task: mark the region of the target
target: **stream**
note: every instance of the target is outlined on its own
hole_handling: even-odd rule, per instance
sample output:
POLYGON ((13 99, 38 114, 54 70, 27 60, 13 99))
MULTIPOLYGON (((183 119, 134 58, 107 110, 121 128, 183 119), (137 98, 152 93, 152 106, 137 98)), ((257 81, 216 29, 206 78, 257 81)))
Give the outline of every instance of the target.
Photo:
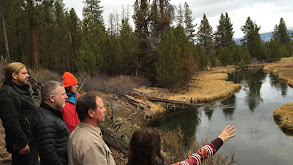
POLYGON ((290 136, 281 130, 274 120, 273 115, 273 110, 287 103, 293 102, 293 89, 284 82, 280 81, 277 76, 271 73, 267 73, 263 72, 262 68, 245 70, 229 73, 229 81, 242 84, 242 89, 238 92, 232 95, 223 101, 219 101, 207 106, 180 111, 170 112, 160 119, 152 122, 148 126, 165 130, 173 130, 180 126, 186 136, 191 136, 195 135, 198 141, 204 141, 205 139, 209 142, 216 138, 223 130, 228 125, 235 125, 237 130, 236 132, 237 136, 223 145, 218 152, 222 155, 230 155, 230 152, 234 152, 237 163, 241 165, 249 165, 253 164, 260 165, 271 165, 275 164, 282 165, 293 165, 293 136, 290 136))

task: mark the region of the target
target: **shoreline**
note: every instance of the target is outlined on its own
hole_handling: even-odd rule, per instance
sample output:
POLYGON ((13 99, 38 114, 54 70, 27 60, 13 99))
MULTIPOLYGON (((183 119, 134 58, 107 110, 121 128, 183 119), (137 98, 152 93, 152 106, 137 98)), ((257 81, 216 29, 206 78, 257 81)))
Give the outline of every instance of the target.
MULTIPOLYGON (((193 103, 201 103, 203 104, 208 103, 226 98, 239 91, 243 86, 230 81, 227 81, 228 77, 228 72, 234 72, 237 70, 235 66, 228 66, 224 68, 220 67, 217 67, 212 70, 205 71, 194 76, 189 86, 189 91, 183 90, 176 93, 173 93, 163 88, 151 87, 150 88, 142 87, 134 89, 136 93, 147 97, 151 97, 155 98, 168 100, 177 101, 188 103, 192 100, 193 103)), ((158 103, 151 103, 157 105, 157 108, 148 108, 144 110, 146 110, 145 115, 152 118, 158 118, 166 112, 166 107, 162 107, 165 105, 158 103)), ((143 99, 135 98, 135 101, 142 102, 147 102, 143 99)))
MULTIPOLYGON (((293 87, 293 58, 291 57, 289 58, 284 58, 282 59, 278 62, 268 64, 264 67, 264 71, 267 71, 272 72, 278 76, 280 80, 284 80, 289 86, 293 87)), ((293 102, 291 102, 291 103, 283 105, 275 109, 273 114, 274 118, 274 119, 281 129, 285 134, 293 136, 293 102)))

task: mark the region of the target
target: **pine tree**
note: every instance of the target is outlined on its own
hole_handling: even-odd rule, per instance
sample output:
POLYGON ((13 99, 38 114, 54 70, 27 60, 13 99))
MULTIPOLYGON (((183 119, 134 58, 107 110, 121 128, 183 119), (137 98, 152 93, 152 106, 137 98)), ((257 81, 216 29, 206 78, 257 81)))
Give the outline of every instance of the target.
POLYGON ((242 47, 241 53, 241 57, 240 55, 241 60, 238 65, 243 68, 244 67, 246 67, 251 64, 252 60, 252 58, 248 50, 249 49, 243 48, 242 47))
POLYGON ((0 51, 2 52, 6 52, 7 54, 7 49, 9 49, 9 54, 11 61, 21 61, 27 65, 30 66, 31 62, 31 56, 29 51, 30 49, 29 26, 27 14, 27 11, 22 9, 25 5, 24 1, 13 0, 5 1, 7 0, 2 0, 2 6, 3 12, 1 16, 3 18, 4 16, 5 22, 5 27, 7 40, 7 44, 5 41, 4 37, 5 35, 3 29, 4 31, 3 21, 1 24, 0 37, 1 35, 0 44, 0 51), (14 12, 17 11, 19 12, 14 12))
POLYGON ((168 34, 163 35, 162 40, 159 45, 158 48, 158 53, 159 57, 157 62, 156 65, 157 80, 160 86, 175 90, 179 89, 181 85, 182 76, 183 74, 181 68, 180 47, 176 40, 176 36, 174 35, 173 30, 170 30, 168 34))
POLYGON ((88 44, 86 39, 85 38, 82 42, 77 59, 76 64, 78 71, 87 75, 88 74, 92 76, 93 76, 94 71, 96 66, 96 58, 90 47, 90 45, 88 44))
MULTIPOLYGON (((37 43, 37 31, 38 19, 37 21, 38 13, 38 7, 40 2, 39 2, 35 0, 26 0, 27 2, 27 6, 26 10, 28 15, 29 20, 30 32, 30 37, 32 54, 33 70, 39 70, 39 59, 37 43)), ((47 3, 46 1, 43 2, 47 3)))
POLYGON ((106 48, 109 46, 107 40, 104 23, 102 16, 102 12, 103 12, 102 8, 100 5, 100 0, 85 0, 85 5, 83 9, 83 18, 84 16, 83 23, 83 32, 84 38, 89 46, 91 50, 94 54, 96 58, 96 69, 94 70, 100 70, 102 66, 106 66, 103 62, 103 55, 107 55, 108 51, 106 48))
POLYGON ((207 18, 205 14, 203 16, 203 20, 202 18, 201 23, 198 29, 197 36, 196 34, 198 43, 199 44, 205 48, 207 54, 211 51, 213 50, 213 42, 214 44, 213 37, 213 30, 209 23, 207 18))
POLYGON ((252 21, 250 17, 248 17, 244 26, 241 27, 241 29, 245 35, 243 40, 241 40, 243 44, 249 51, 252 57, 252 58, 256 58, 258 60, 264 60, 266 57, 264 45, 261 42, 260 35, 259 33, 260 27, 259 27, 252 21))
POLYGON ((134 6, 134 13, 133 18, 135 26, 135 33, 136 37, 138 40, 138 48, 139 46, 138 55, 138 63, 136 71, 137 76, 140 71, 140 74, 145 76, 148 77, 148 70, 147 70, 149 62, 148 60, 149 58, 150 47, 150 43, 148 39, 149 37, 149 28, 148 30, 149 24, 149 4, 147 0, 136 0, 134 6))
POLYGON ((160 39, 161 35, 169 31, 171 27, 171 24, 174 18, 174 10, 173 6, 168 2, 171 0, 154 0, 151 6, 149 19, 150 21, 150 34, 151 38, 150 42, 151 42, 152 49, 156 48, 156 47, 160 41, 160 39))
POLYGON ((231 64, 232 60, 232 57, 230 52, 228 48, 226 47, 221 47, 218 54, 218 58, 219 60, 222 65, 222 66, 226 67, 227 65, 231 64))
POLYGON ((77 70, 75 62, 77 59, 77 55, 81 44, 82 38, 81 22, 77 15, 76 14, 75 10, 72 8, 69 13, 67 11, 66 15, 67 23, 69 31, 69 35, 71 39, 71 48, 72 46, 70 53, 72 54, 72 58, 70 58, 69 64, 71 73, 72 72, 76 72, 77 70))
POLYGON ((122 20, 122 26, 120 32, 119 40, 118 53, 119 54, 121 55, 121 74, 129 75, 134 76, 136 75, 137 62, 138 58, 137 56, 138 50, 137 40, 134 33, 133 34, 132 29, 130 25, 129 26, 128 18, 124 18, 126 19, 122 20))
POLYGON ((3 36, 5 51, 5 58, 9 64, 10 62, 10 58, 9 49, 7 37, 6 26, 4 15, 4 7, 3 9, 4 4, 3 0, 0 0, 0 13, 1 21, 3 36))
POLYGON ((184 18, 185 29, 185 33, 187 36, 190 42, 194 43, 195 31, 195 29, 194 29, 196 25, 193 24, 193 20, 194 20, 192 17, 192 12, 187 2, 185 2, 184 5, 184 16, 185 20, 184 18))
POLYGON ((209 59, 207 55, 206 51, 204 47, 198 44, 195 46, 196 51, 195 58, 199 59, 197 60, 197 64, 196 65, 198 66, 199 70, 204 70, 206 69, 208 65, 208 61, 209 59))
POLYGON ((71 50, 71 43, 69 34, 70 32, 68 28, 68 23, 67 25, 64 7, 64 4, 57 0, 54 4, 54 15, 56 28, 54 32, 55 39, 56 45, 55 51, 58 56, 59 54, 58 61, 59 62, 55 61, 58 72, 71 71, 70 68, 70 62, 74 57, 70 50, 71 50))
POLYGON ((291 40, 290 37, 289 33, 288 33, 286 24, 283 18, 281 18, 280 21, 279 25, 275 25, 274 31, 273 34, 273 39, 276 40, 281 44, 286 44, 290 43, 291 40))
POLYGON ((233 28, 233 26, 227 12, 225 13, 225 17, 223 13, 221 13, 219 24, 217 27, 217 31, 215 33, 215 42, 216 48, 225 47, 232 47, 234 43, 233 38, 234 33, 233 28))
POLYGON ((233 63, 235 66, 239 65, 239 64, 241 60, 242 53, 242 49, 241 46, 237 45, 234 45, 232 50, 231 53, 233 61, 233 63))
POLYGON ((196 62, 195 61, 194 54, 196 54, 195 49, 194 50, 195 46, 191 43, 190 44, 188 37, 186 36, 184 28, 180 24, 173 30, 174 32, 174 34, 177 40, 176 42, 178 43, 180 52, 181 64, 181 68, 183 76, 181 82, 182 80, 182 83, 181 88, 183 85, 185 86, 187 91, 188 91, 189 85, 189 83, 192 78, 197 70, 196 62))
POLYGON ((178 5, 178 6, 176 18, 177 18, 177 25, 179 25, 183 26, 184 16, 184 11, 181 4, 178 5))

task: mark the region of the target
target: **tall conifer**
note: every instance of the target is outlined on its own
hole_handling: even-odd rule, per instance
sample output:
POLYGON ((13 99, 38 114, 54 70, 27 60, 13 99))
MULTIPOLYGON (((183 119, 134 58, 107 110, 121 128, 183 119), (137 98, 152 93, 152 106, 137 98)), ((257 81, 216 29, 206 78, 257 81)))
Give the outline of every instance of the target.
POLYGON ((213 30, 205 14, 203 16, 203 20, 202 18, 201 23, 198 29, 197 36, 196 34, 197 38, 198 44, 204 47, 206 51, 207 54, 211 51, 213 50, 213 44, 214 42, 213 37, 213 30))

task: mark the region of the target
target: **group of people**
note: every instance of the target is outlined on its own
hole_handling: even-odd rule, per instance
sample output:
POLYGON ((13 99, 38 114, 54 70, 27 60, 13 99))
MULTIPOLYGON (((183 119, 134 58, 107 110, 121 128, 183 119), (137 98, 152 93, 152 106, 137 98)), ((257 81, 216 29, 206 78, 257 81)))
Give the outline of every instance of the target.
MULTIPOLYGON (((29 87, 27 83, 29 76, 25 65, 19 62, 12 62, 5 69, 5 78, 2 86, 0 90, 0 115, 5 132, 5 139, 7 152, 12 153, 12 165, 37 165, 40 157, 40 165, 63 165, 67 164, 72 165, 88 165, 97 164, 114 165, 115 162, 110 150, 103 139, 102 133, 98 125, 103 121, 106 110, 102 99, 95 92, 91 92, 81 95, 77 92, 78 87, 76 78, 69 72, 64 73, 62 83, 57 81, 48 81, 41 86, 41 102, 38 108, 29 92, 29 87)), ((135 131, 131 139, 128 154, 128 165, 155 165, 164 164, 164 159, 161 153, 161 140, 158 132, 150 128, 143 128, 135 131)), ((229 124, 220 135, 213 141, 209 143, 187 159, 181 162, 176 163, 176 165, 195 164, 199 164, 212 155, 229 139, 236 136, 234 133, 236 130, 234 126, 230 127, 229 124)))

